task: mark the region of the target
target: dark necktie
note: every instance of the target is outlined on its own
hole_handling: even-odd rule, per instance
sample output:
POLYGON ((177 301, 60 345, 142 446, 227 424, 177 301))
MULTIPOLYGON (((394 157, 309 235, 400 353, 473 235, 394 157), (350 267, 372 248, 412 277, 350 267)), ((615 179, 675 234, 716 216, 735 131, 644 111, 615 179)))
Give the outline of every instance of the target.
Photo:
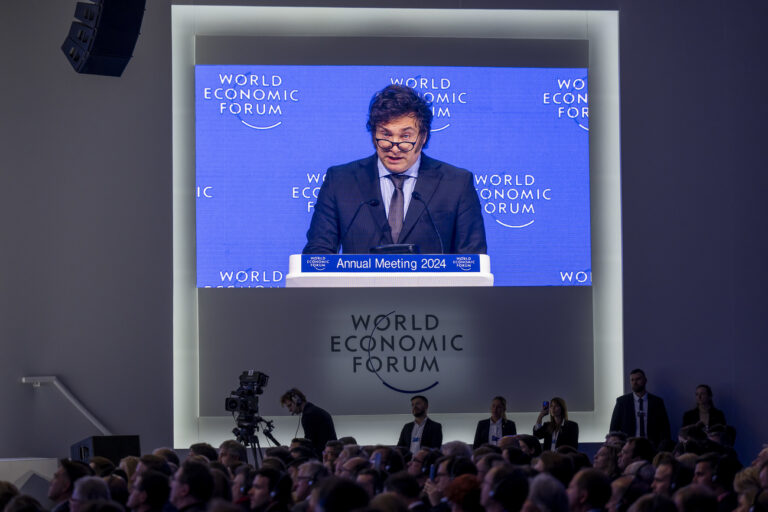
POLYGON ((643 405, 643 398, 639 398, 639 411, 638 415, 639 427, 639 437, 646 437, 645 420, 645 415, 643 405))
POLYGON ((395 188, 390 202, 389 209, 388 222, 391 229, 391 234, 393 243, 398 243, 399 236, 403 226, 404 212, 404 202, 403 187, 404 181, 410 176, 392 173, 386 176, 392 181, 395 188))

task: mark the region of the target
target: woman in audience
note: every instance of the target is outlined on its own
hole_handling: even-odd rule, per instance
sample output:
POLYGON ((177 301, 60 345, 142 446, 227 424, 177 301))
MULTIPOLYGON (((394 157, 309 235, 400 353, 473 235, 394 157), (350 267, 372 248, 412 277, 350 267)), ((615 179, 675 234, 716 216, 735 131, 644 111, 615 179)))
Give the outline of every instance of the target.
POLYGON ((682 425, 684 426, 700 424, 705 430, 714 425, 726 425, 726 420, 723 412, 714 407, 712 397, 713 395, 710 386, 702 384, 696 387, 695 393, 696 407, 684 413, 682 425))
POLYGON ((555 396, 540 412, 533 430, 534 436, 543 440, 543 451, 553 450, 558 447, 565 445, 578 449, 578 440, 579 428, 577 423, 572 421, 568 420, 567 407, 564 399, 555 396), (550 421, 542 424, 543 417, 549 413, 550 421))
POLYGON ((611 445, 605 444, 599 448, 594 457, 593 462, 593 467, 606 475, 612 480, 619 476, 620 472, 618 466, 618 457, 619 449, 611 445))

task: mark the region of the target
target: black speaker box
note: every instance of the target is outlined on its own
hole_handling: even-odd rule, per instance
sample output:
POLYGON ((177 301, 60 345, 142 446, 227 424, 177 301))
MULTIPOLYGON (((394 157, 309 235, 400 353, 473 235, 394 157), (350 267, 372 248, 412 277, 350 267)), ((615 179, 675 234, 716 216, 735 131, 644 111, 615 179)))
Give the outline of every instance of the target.
POLYGON ((75 16, 80 22, 72 22, 69 33, 62 46, 62 50, 75 70, 79 73, 112 76, 121 76, 133 53, 138 37, 144 13, 146 0, 96 0, 95 3, 77 2, 75 16))
POLYGON ((135 435, 122 435, 120 436, 94 436, 86 438, 72 445, 70 449, 70 459, 77 460, 88 463, 91 457, 96 456, 105 457, 109 459, 117 466, 121 459, 128 455, 141 456, 140 447, 139 436, 135 435))

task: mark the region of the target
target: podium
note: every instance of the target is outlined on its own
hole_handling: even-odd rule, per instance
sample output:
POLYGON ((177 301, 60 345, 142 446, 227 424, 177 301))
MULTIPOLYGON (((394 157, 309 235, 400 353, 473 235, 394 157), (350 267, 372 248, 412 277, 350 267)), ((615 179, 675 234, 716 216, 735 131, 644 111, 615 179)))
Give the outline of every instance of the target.
POLYGON ((490 271, 490 258, 484 254, 417 254, 296 254, 289 257, 289 272, 286 277, 286 287, 330 287, 450 287, 469 286, 482 287, 493 286, 493 275, 490 271))

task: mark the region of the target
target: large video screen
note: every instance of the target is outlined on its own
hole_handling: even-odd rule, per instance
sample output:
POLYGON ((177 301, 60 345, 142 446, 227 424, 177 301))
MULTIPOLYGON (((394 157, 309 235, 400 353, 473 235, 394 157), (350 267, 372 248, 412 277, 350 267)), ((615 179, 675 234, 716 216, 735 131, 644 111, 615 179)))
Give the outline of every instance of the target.
POLYGON ((367 157, 374 153, 371 135, 365 128, 369 103, 375 92, 392 83, 410 86, 432 104, 434 119, 426 155, 471 171, 483 214, 492 273, 497 286, 591 286, 590 202, 588 82, 586 68, 318 65, 203 65, 195 67, 197 287, 284 287, 289 255, 301 253, 326 168, 367 157))

